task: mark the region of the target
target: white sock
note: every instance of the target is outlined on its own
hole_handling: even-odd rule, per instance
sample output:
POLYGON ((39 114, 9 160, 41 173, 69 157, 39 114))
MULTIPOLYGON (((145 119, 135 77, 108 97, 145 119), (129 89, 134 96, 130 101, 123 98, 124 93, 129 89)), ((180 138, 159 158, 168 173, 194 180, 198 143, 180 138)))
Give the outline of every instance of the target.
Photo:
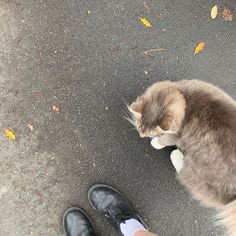
POLYGON ((134 219, 130 218, 132 219, 127 220, 123 223, 120 224, 120 228, 122 233, 123 233, 124 236, 133 236, 136 232, 141 230, 143 231, 147 231, 141 223, 135 219, 134 219))

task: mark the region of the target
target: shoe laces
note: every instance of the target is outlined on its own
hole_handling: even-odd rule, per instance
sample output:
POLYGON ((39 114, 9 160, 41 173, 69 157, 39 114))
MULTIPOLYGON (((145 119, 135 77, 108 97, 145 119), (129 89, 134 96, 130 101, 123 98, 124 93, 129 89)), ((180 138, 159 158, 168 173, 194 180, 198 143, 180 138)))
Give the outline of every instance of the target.
POLYGON ((131 214, 130 213, 130 212, 125 209, 120 208, 116 210, 112 210, 112 209, 108 207, 106 212, 105 215, 106 217, 110 219, 112 223, 116 224, 117 223, 123 223, 127 220, 132 218, 131 214))

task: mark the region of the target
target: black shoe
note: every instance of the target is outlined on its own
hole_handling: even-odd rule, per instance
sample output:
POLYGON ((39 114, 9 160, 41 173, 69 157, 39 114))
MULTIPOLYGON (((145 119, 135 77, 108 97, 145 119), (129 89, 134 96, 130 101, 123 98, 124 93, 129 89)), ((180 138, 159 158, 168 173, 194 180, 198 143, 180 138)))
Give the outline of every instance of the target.
POLYGON ((95 210, 101 215, 105 216, 109 222, 113 225, 120 234, 123 235, 120 229, 120 224, 125 222, 127 220, 133 218, 131 219, 135 219, 138 221, 147 229, 146 225, 143 222, 139 216, 133 209, 128 202, 125 197, 123 197, 121 193, 118 192, 118 191, 111 187, 106 185, 105 185, 98 184, 91 187, 88 193, 88 198, 90 203, 95 210))
POLYGON ((71 208, 66 211, 63 218, 63 224, 64 228, 65 236, 95 236, 94 229, 92 224, 89 218, 85 212, 82 209, 73 207, 75 208, 71 208))

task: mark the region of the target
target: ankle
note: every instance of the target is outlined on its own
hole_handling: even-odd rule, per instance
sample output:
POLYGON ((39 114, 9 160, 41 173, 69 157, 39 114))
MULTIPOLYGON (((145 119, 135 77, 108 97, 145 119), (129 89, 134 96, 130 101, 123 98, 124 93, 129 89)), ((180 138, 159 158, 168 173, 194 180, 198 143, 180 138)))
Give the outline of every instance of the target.
POLYGON ((138 230, 140 231, 136 231, 133 235, 134 236, 159 236, 148 231, 142 230, 138 230))
POLYGON ((133 235, 134 236, 145 236, 143 235, 147 236, 146 235, 145 233, 148 231, 144 230, 138 230, 140 231, 136 231, 133 235))

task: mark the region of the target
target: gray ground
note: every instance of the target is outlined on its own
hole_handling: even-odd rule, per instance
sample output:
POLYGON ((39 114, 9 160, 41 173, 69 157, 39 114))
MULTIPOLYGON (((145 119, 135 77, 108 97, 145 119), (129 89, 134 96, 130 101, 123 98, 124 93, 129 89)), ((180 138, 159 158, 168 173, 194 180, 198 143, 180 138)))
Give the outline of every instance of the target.
POLYGON ((0 0, 0 121, 0 148, 1 152, 0 163, 0 236, 29 236, 62 235, 61 218, 67 207, 78 205, 83 207, 94 221, 98 235, 118 235, 103 219, 99 219, 88 203, 86 192, 91 185, 97 182, 110 184, 124 193, 135 206, 152 230, 166 236, 195 236, 222 235, 222 231, 214 226, 213 211, 199 206, 175 180, 175 172, 169 160, 170 148, 159 151, 154 150, 147 140, 142 140, 123 117, 125 109, 124 100, 130 102, 149 85, 156 81, 166 80, 199 79, 217 84, 236 98, 236 21, 226 22, 219 16, 214 22, 210 18, 209 13, 212 6, 218 2, 221 12, 224 6, 228 6, 235 15, 236 2, 232 0, 220 1, 192 0, 171 0, 147 1, 151 10, 144 9, 143 0, 118 1, 100 0, 66 0, 0 0), (17 134, 17 143, 7 140, 3 132, 4 128, 11 128, 17 134), (194 48, 200 40, 206 42, 206 49, 200 55, 193 55, 194 48), (138 17, 147 17, 153 24, 152 29, 147 29, 138 21, 138 17), (155 52, 145 55, 143 51, 153 48, 166 48, 165 52, 155 52), (60 113, 52 111, 52 104, 60 104, 60 113), (28 128, 27 123, 33 124, 33 132, 28 128))

